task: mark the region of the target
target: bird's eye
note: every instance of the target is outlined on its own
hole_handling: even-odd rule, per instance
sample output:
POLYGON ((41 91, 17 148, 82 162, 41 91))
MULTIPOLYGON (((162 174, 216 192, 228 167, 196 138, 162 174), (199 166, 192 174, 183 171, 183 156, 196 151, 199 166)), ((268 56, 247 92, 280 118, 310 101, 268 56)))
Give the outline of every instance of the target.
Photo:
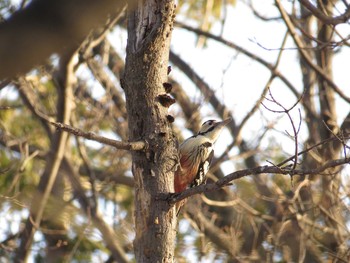
POLYGON ((212 126, 215 122, 215 120, 209 120, 205 122, 201 125, 203 126, 205 125, 212 126))

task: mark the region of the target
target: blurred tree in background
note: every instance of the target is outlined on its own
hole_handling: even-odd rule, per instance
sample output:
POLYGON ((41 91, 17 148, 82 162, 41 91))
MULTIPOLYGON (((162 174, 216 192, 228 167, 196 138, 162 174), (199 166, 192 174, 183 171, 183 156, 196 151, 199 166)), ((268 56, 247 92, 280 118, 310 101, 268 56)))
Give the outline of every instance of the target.
MULTIPOLYGON (((350 192, 349 162, 350 102, 347 75, 349 61, 342 58, 349 56, 349 24, 350 10, 348 1, 263 1, 182 1, 178 3, 170 53, 171 70, 168 81, 172 87, 171 94, 177 102, 170 107, 168 116, 179 142, 199 130, 201 123, 209 118, 223 119, 229 116, 234 118, 218 142, 206 187, 188 190, 176 200, 190 196, 180 214, 176 236, 175 261, 181 262, 350 262, 349 198, 350 192), (252 38, 244 43, 238 33, 247 31, 260 34, 248 33, 252 38), (251 29, 252 25, 260 27, 255 31, 251 29)), ((28 22, 28 28, 8 27, 8 21, 15 20, 13 13, 27 7, 27 2, 0 1, 3 22, 0 26, 0 64, 0 160, 0 260, 6 262, 30 256, 38 262, 103 261, 127 262, 136 260, 133 244, 135 236, 135 183, 132 172, 132 154, 119 145, 114 148, 106 138, 123 141, 125 149, 142 145, 129 144, 128 118, 123 81, 127 40, 127 14, 124 3, 104 0, 97 9, 93 5, 83 10, 63 0, 50 7, 58 12, 41 25, 57 24, 62 29, 52 32, 51 27, 35 31, 38 23, 24 16, 19 20, 28 22), (71 133, 55 131, 65 128, 56 123, 70 124, 71 133), (43 214, 38 222, 30 214, 43 214), (39 206, 44 198, 48 199, 44 207, 39 206), (59 17, 60 9, 68 16, 59 17), (38 39, 41 46, 31 46, 38 39), (50 198, 45 193, 52 187, 50 198), (16 45, 15 38, 24 45, 16 45)), ((135 78, 141 75, 141 71, 134 71, 135 78)))

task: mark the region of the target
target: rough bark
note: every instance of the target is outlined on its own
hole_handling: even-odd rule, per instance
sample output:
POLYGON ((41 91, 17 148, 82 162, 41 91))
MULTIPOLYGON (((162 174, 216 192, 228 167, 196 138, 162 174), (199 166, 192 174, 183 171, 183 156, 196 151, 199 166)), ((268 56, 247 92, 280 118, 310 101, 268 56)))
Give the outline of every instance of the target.
POLYGON ((174 208, 170 207, 166 201, 158 200, 159 194, 173 192, 173 177, 178 161, 176 145, 176 140, 174 136, 167 117, 168 113, 168 105, 158 98, 165 93, 163 85, 167 78, 168 56, 175 7, 173 1, 158 1, 154 2, 146 1, 139 1, 137 7, 128 13, 128 37, 125 73, 122 83, 126 96, 129 131, 129 141, 142 139, 149 143, 147 151, 132 153, 132 170, 135 180, 135 215, 136 235, 134 243, 135 255, 137 262, 173 262, 176 227, 176 218, 174 208))

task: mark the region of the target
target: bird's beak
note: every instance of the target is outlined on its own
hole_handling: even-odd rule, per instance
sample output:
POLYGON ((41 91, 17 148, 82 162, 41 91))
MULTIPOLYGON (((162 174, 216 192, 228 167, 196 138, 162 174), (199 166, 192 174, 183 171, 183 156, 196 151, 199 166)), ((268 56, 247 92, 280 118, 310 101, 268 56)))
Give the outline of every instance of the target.
POLYGON ((225 121, 219 122, 216 124, 219 126, 225 127, 223 126, 225 126, 232 121, 232 118, 228 118, 224 120, 225 121))
POLYGON ((215 127, 221 128, 219 130, 223 129, 226 125, 232 121, 232 118, 228 118, 228 119, 223 120, 225 121, 217 122, 215 125, 215 127))

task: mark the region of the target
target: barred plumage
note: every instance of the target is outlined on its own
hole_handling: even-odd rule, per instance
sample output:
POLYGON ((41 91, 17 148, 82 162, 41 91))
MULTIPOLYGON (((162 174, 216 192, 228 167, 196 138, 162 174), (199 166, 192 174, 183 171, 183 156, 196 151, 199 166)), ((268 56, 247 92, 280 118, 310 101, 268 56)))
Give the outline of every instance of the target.
POLYGON ((222 130, 232 119, 227 119, 221 122, 211 120, 204 122, 198 134, 186 139, 180 146, 180 165, 175 174, 174 182, 175 192, 177 193, 182 191, 189 187, 197 186, 205 182, 207 173, 209 169, 211 160, 212 160, 214 153, 213 146, 220 134, 222 130))

